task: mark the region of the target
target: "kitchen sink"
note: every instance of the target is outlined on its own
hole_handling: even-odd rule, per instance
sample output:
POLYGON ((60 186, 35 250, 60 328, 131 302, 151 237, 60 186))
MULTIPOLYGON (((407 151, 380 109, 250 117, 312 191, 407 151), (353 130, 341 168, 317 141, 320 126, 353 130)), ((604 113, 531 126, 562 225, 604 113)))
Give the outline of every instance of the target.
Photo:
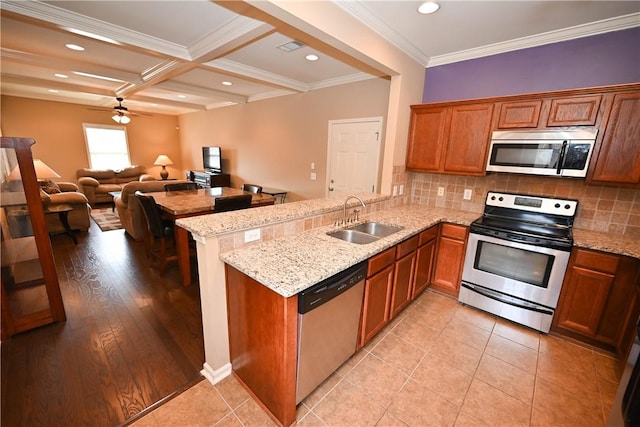
POLYGON ((380 223, 376 222, 365 222, 349 228, 349 230, 359 231, 364 233, 382 238, 393 234, 402 229, 402 227, 394 226, 380 223))
POLYGON ((361 244, 366 244, 374 242, 382 238, 390 235, 402 229, 402 227, 395 226, 374 222, 366 222, 344 229, 342 229, 327 233, 329 236, 343 240, 350 243, 361 244))
POLYGON ((327 233, 329 236, 343 240, 350 243, 362 244, 366 244, 371 243, 378 240, 380 238, 369 234, 349 229, 342 229, 327 233))

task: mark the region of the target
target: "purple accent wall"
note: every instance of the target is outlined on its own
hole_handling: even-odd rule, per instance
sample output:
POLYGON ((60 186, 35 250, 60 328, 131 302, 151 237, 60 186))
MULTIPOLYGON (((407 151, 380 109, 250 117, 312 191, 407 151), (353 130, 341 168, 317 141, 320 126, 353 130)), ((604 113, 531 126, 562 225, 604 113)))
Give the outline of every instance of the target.
POLYGON ((640 82, 640 27, 634 28, 500 54, 428 68, 426 70, 423 103, 549 91, 640 82))

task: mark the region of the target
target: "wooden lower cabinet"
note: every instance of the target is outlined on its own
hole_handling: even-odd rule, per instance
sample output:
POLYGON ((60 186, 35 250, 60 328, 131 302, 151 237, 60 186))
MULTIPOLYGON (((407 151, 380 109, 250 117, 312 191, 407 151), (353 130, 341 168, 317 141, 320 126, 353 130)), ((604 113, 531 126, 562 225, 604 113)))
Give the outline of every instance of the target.
POLYGON ((385 326, 389 319, 394 272, 394 263, 396 256, 396 248, 393 247, 371 258, 368 264, 367 278, 365 282, 365 286, 362 319, 360 329, 360 336, 358 348, 360 348, 381 330, 385 326))
POLYGON ((390 318, 393 318, 399 312, 408 305, 411 300, 414 277, 416 261, 416 251, 418 243, 418 236, 415 236, 397 245, 397 249, 395 265, 393 289, 392 293, 390 318))
POLYGON ((449 223, 442 223, 441 228, 440 235, 432 281, 432 288, 441 292, 448 294, 457 298, 459 291, 466 247, 466 243, 468 231, 468 227, 449 223))
POLYGON ((580 248, 576 248, 572 252, 552 326, 554 331, 612 351, 618 351, 622 342, 626 340, 622 333, 633 294, 638 272, 638 260, 627 257, 580 248))
POLYGON ((430 285, 436 251, 437 237, 439 226, 434 226, 420 233, 419 237, 418 248, 416 251, 416 262, 413 289, 412 290, 411 298, 414 299, 430 285))

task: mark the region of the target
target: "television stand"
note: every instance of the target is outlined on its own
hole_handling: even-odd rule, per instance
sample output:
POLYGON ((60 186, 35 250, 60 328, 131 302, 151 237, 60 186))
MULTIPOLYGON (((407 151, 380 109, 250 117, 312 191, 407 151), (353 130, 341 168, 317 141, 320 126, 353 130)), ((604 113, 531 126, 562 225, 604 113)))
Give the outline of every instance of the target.
POLYGON ((230 178, 230 174, 220 173, 203 170, 190 170, 187 174, 187 179, 197 184, 199 188, 227 187, 231 186, 230 178))

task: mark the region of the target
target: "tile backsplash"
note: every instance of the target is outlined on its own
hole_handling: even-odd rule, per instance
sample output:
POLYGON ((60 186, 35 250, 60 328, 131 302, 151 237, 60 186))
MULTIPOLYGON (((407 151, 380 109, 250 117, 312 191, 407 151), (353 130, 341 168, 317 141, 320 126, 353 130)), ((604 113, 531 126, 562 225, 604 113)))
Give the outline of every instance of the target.
POLYGON ((596 185, 587 185, 583 179, 560 178, 503 174, 492 174, 482 177, 461 176, 408 172, 404 174, 399 170, 394 170, 394 182, 404 182, 406 188, 410 188, 410 197, 412 202, 420 205, 455 209, 482 214, 487 191, 500 191, 524 194, 573 199, 580 200, 574 226, 579 229, 584 229, 640 238, 640 190, 596 185), (471 200, 463 200, 464 189, 472 189, 471 200), (444 196, 438 196, 438 187, 444 187, 444 196))

